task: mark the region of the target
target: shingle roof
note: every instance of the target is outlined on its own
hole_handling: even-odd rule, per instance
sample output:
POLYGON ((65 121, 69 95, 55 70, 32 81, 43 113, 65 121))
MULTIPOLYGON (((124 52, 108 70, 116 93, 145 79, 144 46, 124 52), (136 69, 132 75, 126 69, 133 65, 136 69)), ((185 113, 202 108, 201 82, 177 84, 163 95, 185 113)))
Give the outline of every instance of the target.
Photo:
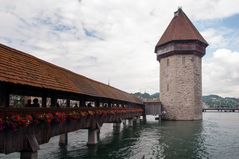
POLYGON ((158 42, 156 46, 156 48, 165 44, 172 41, 185 40, 197 40, 207 45, 209 44, 206 41, 195 27, 190 20, 182 10, 183 9, 179 8, 178 11, 176 11, 174 16, 167 28, 158 42))
POLYGON ((108 98, 118 100, 125 101, 133 103, 142 103, 138 98, 125 92, 115 88, 99 82, 57 66, 37 58, 31 55, 25 53, 6 46, 0 43, 0 82, 5 82, 30 86, 41 88, 57 90, 67 92, 87 95, 91 96, 108 98))

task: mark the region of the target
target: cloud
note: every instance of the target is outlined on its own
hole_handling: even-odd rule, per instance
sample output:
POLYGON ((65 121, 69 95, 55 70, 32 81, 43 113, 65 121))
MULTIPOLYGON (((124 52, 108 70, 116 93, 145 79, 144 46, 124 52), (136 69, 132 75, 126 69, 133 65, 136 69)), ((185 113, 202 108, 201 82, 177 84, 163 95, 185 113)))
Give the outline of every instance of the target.
POLYGON ((230 41, 226 36, 231 34, 233 32, 229 29, 225 28, 207 28, 207 29, 202 31, 201 33, 206 40, 207 38, 207 41, 210 45, 210 47, 215 48, 222 48, 228 46, 230 41))
POLYGON ((203 20, 216 19, 220 19, 231 16, 237 14, 238 14, 238 10, 237 6, 239 5, 239 1, 235 1, 219 0, 201 0, 196 2, 196 4, 195 5, 195 1, 191 0, 185 2, 185 1, 182 0, 180 1, 182 5, 185 9, 191 13, 191 18, 193 18, 195 20, 203 20))
POLYGON ((212 57, 209 58, 203 62, 203 90, 204 94, 216 94, 224 96, 232 96, 239 97, 239 71, 238 73, 239 67, 239 52, 235 52, 231 50, 227 49, 219 49, 214 52, 212 57))
MULTIPOLYGON (((195 5, 195 0, 190 0, 186 1, 180 0, 173 0, 169 2, 156 0, 106 0, 103 2, 99 0, 70 0, 72 1, 64 0, 43 0, 39 1, 27 0, 22 1, 14 0, 1 0, 0 13, 0 17, 1 21, 0 26, 0 42, 29 53, 40 58, 102 82, 106 83, 110 80, 111 85, 129 92, 142 91, 155 92, 159 90, 159 64, 154 53, 154 47, 173 16, 173 12, 177 9, 178 6, 182 6, 187 15, 194 21, 201 21, 216 18, 224 18, 239 13, 239 10, 235 8, 238 2, 224 0, 208 1, 202 0, 195 5)), ((209 28, 209 30, 203 29, 205 34, 213 45, 219 46, 222 41, 225 41, 225 36, 217 34, 216 28, 209 28)), ((225 43, 225 47, 229 44, 225 43)))

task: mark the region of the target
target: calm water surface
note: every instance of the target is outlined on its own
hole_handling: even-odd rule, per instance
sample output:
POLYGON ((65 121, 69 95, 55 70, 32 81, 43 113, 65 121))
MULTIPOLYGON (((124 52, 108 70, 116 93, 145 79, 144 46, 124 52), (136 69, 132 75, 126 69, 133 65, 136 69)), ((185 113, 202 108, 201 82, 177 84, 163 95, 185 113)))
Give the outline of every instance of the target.
MULTIPOLYGON (((120 134, 115 134, 112 129, 112 124, 105 124, 101 130, 101 142, 95 147, 88 148, 86 145, 87 139, 87 130, 82 130, 69 134, 69 143, 67 147, 61 149, 58 145, 58 141, 59 137, 52 138, 48 144, 41 145, 41 149, 39 152, 39 158, 42 159, 108 159, 140 159, 144 157, 147 159, 155 159, 159 158, 166 159, 190 159, 192 158, 197 159, 201 158, 224 159, 239 159, 239 113, 229 113, 207 112, 203 114, 203 121, 165 121, 161 122, 155 121, 153 117, 149 117, 147 124, 136 124, 133 128, 127 127, 122 127, 120 134)), ((19 158, 19 153, 14 153, 9 155, 0 155, 0 158, 9 159, 19 158)))

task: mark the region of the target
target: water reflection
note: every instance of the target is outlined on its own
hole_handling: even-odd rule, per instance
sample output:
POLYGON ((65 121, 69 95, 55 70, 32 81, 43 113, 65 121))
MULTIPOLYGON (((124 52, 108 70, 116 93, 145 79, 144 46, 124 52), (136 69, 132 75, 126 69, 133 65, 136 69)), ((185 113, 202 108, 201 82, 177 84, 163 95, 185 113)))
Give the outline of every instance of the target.
POLYGON ((130 158, 134 152, 133 153, 134 148, 137 143, 137 141, 140 137, 140 132, 141 134, 140 127, 125 127, 123 129, 120 134, 119 134, 112 132, 111 135, 101 140, 101 141, 97 146, 93 147, 89 147, 89 152, 88 150, 87 155, 89 158, 108 159, 121 159, 130 158))
POLYGON ((155 150, 160 150, 158 154, 157 153, 157 157, 164 158, 183 158, 181 159, 190 158, 207 158, 207 154, 206 149, 204 145, 204 138, 201 134, 201 133, 203 129, 202 125, 202 121, 163 121, 165 122, 161 122, 159 143, 155 146, 154 147, 155 150))
POLYGON ((202 121, 185 122, 181 121, 165 121, 160 123, 156 122, 150 122, 145 125, 139 125, 133 128, 125 127, 120 134, 112 133, 112 137, 107 137, 96 147, 90 148, 87 154, 88 158, 103 158, 122 159, 129 158, 133 159, 148 158, 163 158, 167 159, 182 158, 182 159, 189 158, 208 158, 208 154, 204 145, 204 137, 201 133, 203 129, 202 125, 202 121))

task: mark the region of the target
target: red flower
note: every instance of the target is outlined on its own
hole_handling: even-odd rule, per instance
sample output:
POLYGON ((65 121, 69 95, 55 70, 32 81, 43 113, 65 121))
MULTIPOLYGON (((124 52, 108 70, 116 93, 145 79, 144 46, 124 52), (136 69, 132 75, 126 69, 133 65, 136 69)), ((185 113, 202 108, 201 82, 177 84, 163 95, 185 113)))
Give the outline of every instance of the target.
POLYGON ((82 112, 84 111, 80 112, 80 115, 83 117, 87 116, 89 114, 86 112, 82 112))
POLYGON ((91 117, 92 116, 95 114, 94 112, 89 110, 88 113, 91 117))
POLYGON ((26 119, 30 122, 34 121, 33 120, 32 116, 30 115, 26 115, 26 119))
POLYGON ((24 127, 26 127, 28 125, 28 121, 26 119, 22 119, 19 124, 23 126, 24 127))
POLYGON ((56 118, 62 122, 66 121, 65 120, 65 113, 64 112, 60 113, 62 112, 56 112, 55 114, 56 118))
POLYGON ((17 122, 21 120, 21 116, 19 115, 15 115, 17 116, 12 116, 12 120, 14 121, 18 121, 17 122))
POLYGON ((47 113, 46 115, 45 113, 45 118, 48 123, 50 124, 54 117, 53 116, 51 113, 47 113))

